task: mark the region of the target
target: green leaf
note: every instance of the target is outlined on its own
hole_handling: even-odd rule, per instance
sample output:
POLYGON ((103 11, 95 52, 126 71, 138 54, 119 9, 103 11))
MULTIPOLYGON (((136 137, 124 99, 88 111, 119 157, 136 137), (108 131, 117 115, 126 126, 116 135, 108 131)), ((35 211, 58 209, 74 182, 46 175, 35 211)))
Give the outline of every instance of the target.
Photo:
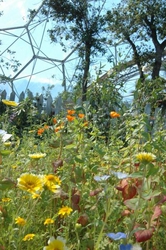
POLYGON ((10 154, 12 152, 9 150, 1 150, 0 153, 2 156, 6 156, 10 154))
POLYGON ((0 190, 4 190, 14 188, 16 186, 16 182, 15 184, 11 179, 4 179, 0 181, 0 190))
POLYGON ((129 177, 136 178, 143 178, 143 176, 144 176, 142 172, 137 172, 130 174, 129 177))
POLYGON ((67 145, 66 144, 65 149, 68 149, 77 148, 75 144, 69 144, 71 145, 67 145))
POLYGON ((157 190, 153 192, 150 190, 147 194, 147 192, 141 194, 143 195, 141 195, 143 199, 148 200, 155 197, 160 195, 161 193, 161 191, 157 191, 157 190))
POLYGON ((151 166, 153 167, 149 168, 147 175, 147 177, 152 176, 154 176, 158 173, 159 169, 158 167, 151 166))
POLYGON ((129 208, 133 210, 135 210, 139 208, 139 200, 141 199, 137 198, 132 198, 134 199, 129 199, 124 201, 124 204, 129 208))
POLYGON ((75 159, 74 157, 75 161, 79 163, 83 163, 85 160, 79 157, 75 157, 75 159))

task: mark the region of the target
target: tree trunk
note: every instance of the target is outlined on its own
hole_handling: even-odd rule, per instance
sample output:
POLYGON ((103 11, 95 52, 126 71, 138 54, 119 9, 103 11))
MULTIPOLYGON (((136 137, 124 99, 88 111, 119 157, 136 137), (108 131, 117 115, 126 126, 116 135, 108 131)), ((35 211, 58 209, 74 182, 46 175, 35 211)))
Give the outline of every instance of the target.
POLYGON ((155 23, 155 19, 154 15, 151 15, 151 17, 150 22, 147 16, 146 16, 144 20, 146 24, 150 30, 150 35, 152 39, 152 41, 155 47, 155 55, 153 67, 152 74, 152 78, 153 80, 159 77, 161 67, 162 63, 162 58, 164 51, 164 50, 166 46, 166 40, 165 40, 161 43, 159 42, 157 34, 157 29, 155 23))
POLYGON ((162 52, 163 51, 160 50, 156 51, 155 61, 153 66, 152 75, 152 79, 154 80, 159 77, 160 70, 162 62, 161 60, 162 56, 162 52))
POLYGON ((82 102, 86 101, 87 88, 88 84, 88 79, 89 73, 90 63, 91 47, 88 42, 87 44, 86 42, 85 47, 85 61, 84 70, 82 82, 82 102))
POLYGON ((159 77, 162 63, 162 57, 164 52, 165 44, 166 46, 166 41, 161 44, 157 43, 159 44, 155 44, 156 51, 155 55, 155 59, 152 72, 152 78, 153 80, 159 77))
POLYGON ((126 38, 127 40, 131 46, 133 50, 134 56, 134 60, 137 65, 139 72, 140 78, 143 82, 144 80, 144 74, 142 70, 141 60, 141 56, 138 54, 136 46, 132 41, 129 36, 126 38))

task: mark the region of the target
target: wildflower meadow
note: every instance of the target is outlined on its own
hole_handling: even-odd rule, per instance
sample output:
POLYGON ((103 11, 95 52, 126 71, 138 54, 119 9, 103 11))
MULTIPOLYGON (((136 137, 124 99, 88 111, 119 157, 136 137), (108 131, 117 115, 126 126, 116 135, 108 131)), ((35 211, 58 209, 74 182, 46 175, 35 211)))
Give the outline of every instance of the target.
POLYGON ((148 122, 149 117, 143 113, 133 115, 129 110, 110 110, 108 121, 107 133, 103 133, 97 123, 91 119, 85 106, 75 106, 71 109, 67 109, 55 116, 44 117, 38 117, 37 111, 29 104, 27 110, 24 103, 5 100, 0 101, 4 111, 0 116, 1 129, 0 134, 1 139, 0 150, 0 250, 35 250, 149 250, 165 250, 166 236, 165 230, 166 222, 166 152, 166 131, 163 127, 162 121, 158 123, 158 128, 152 133, 151 126, 148 122))

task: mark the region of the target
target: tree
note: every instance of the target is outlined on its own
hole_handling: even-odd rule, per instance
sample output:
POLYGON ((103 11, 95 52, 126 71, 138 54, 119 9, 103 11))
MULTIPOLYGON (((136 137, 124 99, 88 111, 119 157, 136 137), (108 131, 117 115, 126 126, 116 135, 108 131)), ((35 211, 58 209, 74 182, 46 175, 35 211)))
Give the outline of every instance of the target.
POLYGON ((133 53, 133 57, 132 59, 135 65, 137 65, 140 77, 140 79, 144 80, 144 76, 143 67, 146 63, 150 63, 152 69, 151 74, 151 78, 154 80, 159 77, 160 72, 161 68, 162 60, 166 46, 166 7, 165 0, 123 0, 111 11, 107 11, 107 18, 109 30, 114 33, 115 37, 121 40, 127 42, 131 46, 133 53))
MULTIPOLYGON (((0 74, 0 84, 4 84, 8 83, 11 87, 12 91, 13 89, 13 80, 14 79, 10 78, 10 75, 8 76, 5 75, 5 73, 4 69, 10 70, 11 71, 16 72, 21 64, 15 57, 15 53, 17 52, 12 51, 8 48, 9 49, 5 50, 9 56, 10 59, 9 59, 2 54, 4 54, 4 50, 2 53, 0 49, 1 56, 0 59, 0 67, 2 74, 0 74)), ((0 11, 0 18, 3 15, 3 11, 0 11)), ((2 42, 4 41, 0 40, 0 46, 4 43, 2 42)), ((0 2, 3 2, 3 0, 0 0, 0 2)))
POLYGON ((53 28, 49 32, 52 41, 56 42, 60 40, 63 47, 65 40, 72 41, 72 47, 79 43, 78 49, 78 53, 81 60, 81 74, 79 80, 82 90, 82 101, 86 100, 87 89, 91 63, 93 58, 99 53, 104 53, 105 51, 103 43, 106 39, 104 38, 102 33, 104 29, 105 21, 104 15, 102 13, 103 8, 106 0, 100 1, 94 0, 90 1, 86 0, 67 0, 63 1, 59 0, 50 0, 48 3, 47 1, 43 10, 43 14, 48 15, 47 9, 48 5, 50 9, 50 16, 54 22, 53 28))

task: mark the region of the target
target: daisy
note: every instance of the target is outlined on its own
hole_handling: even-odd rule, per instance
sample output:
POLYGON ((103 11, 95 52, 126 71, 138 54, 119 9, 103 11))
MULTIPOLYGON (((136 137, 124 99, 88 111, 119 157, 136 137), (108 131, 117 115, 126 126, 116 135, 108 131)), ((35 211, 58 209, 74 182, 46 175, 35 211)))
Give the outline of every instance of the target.
POLYGON ((14 102, 16 101, 11 101, 3 99, 2 98, 2 102, 6 105, 9 106, 13 106, 14 107, 18 106, 18 103, 14 102))
POLYGON ((44 225, 47 225, 55 223, 54 222, 54 220, 50 218, 48 218, 44 221, 44 225))
POLYGON ((33 239, 35 235, 36 234, 29 234, 25 235, 25 237, 23 239, 23 241, 29 241, 33 239))
POLYGON ((151 153, 141 152, 142 153, 138 153, 136 156, 137 160, 139 160, 141 162, 151 162, 156 159, 156 156, 155 155, 151 153))
POLYGON ((26 220, 20 217, 17 217, 15 220, 15 224, 17 224, 21 226, 24 226, 26 224, 26 220))
POLYGON ((28 192, 33 194, 34 193, 41 191, 42 191, 43 187, 43 178, 41 178, 41 177, 34 174, 31 174, 25 173, 21 175, 20 178, 17 179, 18 183, 17 186, 21 189, 28 192))
POLYGON ((32 159, 39 160, 37 159, 43 158, 47 155, 44 153, 35 153, 33 154, 29 154, 29 157, 32 159))
POLYGON ((59 211, 58 214, 59 215, 62 217, 70 215, 70 214, 73 210, 73 209, 67 206, 62 207, 59 211))
POLYGON ((55 237, 50 237, 49 241, 48 242, 48 246, 46 246, 42 249, 45 250, 56 250, 54 249, 59 250, 68 250, 68 249, 65 244, 66 243, 64 239, 61 237, 57 237, 57 239, 53 238, 55 237))

